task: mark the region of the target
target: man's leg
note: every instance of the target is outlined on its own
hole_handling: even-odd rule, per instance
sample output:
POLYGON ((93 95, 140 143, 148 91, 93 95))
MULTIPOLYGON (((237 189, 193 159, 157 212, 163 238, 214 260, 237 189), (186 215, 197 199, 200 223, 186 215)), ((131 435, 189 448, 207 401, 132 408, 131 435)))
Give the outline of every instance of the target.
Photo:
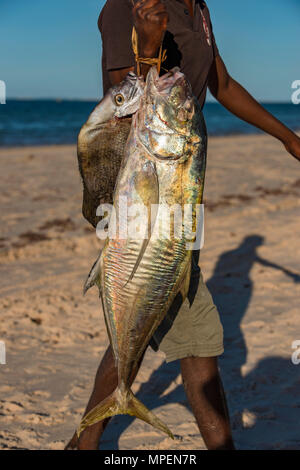
POLYGON ((228 412, 225 395, 218 369, 217 357, 188 357, 181 360, 181 369, 184 387, 191 407, 197 422, 200 431, 206 445, 209 450, 230 450, 234 449, 234 445, 232 437, 228 412))
MULTIPOLYGON (((207 448, 211 450, 234 449, 231 432, 225 396, 217 365, 217 358, 188 357, 180 361, 183 381, 188 400, 191 406, 201 433, 207 448)), ((117 383, 117 374, 111 349, 109 346, 101 362, 96 375, 94 388, 86 409, 84 415, 116 389, 117 383)), ((68 449, 76 448, 80 450, 94 450, 98 449, 100 438, 109 420, 109 418, 84 429, 78 441, 76 432, 66 448, 68 449)), ((133 382, 138 371, 138 367, 134 372, 131 381, 133 382)))
MULTIPOLYGON (((109 346, 105 353, 97 371, 93 390, 84 414, 85 415, 93 408, 109 395, 116 389, 118 382, 118 377, 114 359, 111 347, 109 346)), ((88 427, 82 432, 78 440, 76 432, 65 448, 67 450, 73 449, 84 450, 97 450, 99 446, 99 442, 102 434, 110 419, 109 417, 88 427)), ((143 358, 143 355, 138 366, 133 372, 130 383, 133 383, 138 371, 143 358)))

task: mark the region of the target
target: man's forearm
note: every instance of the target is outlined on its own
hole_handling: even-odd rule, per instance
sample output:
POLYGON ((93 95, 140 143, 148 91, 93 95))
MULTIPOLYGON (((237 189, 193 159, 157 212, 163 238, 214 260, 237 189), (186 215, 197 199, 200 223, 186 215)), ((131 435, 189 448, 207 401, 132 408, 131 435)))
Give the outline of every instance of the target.
POLYGON ((238 83, 228 74, 226 67, 220 56, 217 56, 211 68, 208 81, 209 88, 213 96, 226 108, 238 117, 251 124, 259 128, 280 140, 285 146, 287 151, 297 159, 300 160, 300 139, 293 131, 288 128, 265 109, 238 83))
POLYGON ((287 143, 289 140, 294 138, 294 133, 265 109, 237 82, 233 78, 229 77, 225 87, 219 90, 216 97, 219 102, 227 109, 238 117, 251 124, 259 128, 282 141, 283 143, 287 143))

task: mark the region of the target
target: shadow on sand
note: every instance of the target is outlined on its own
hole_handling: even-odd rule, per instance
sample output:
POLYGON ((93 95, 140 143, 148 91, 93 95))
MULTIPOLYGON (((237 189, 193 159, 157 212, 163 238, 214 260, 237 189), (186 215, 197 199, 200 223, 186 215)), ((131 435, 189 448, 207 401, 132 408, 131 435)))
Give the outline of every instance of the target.
MULTIPOLYGON (((300 419, 300 399, 299 395, 300 377, 300 370, 288 360, 278 356, 267 357, 259 362, 246 376, 242 376, 241 368, 247 361, 247 346, 240 326, 249 304, 253 290, 253 282, 250 277, 251 269, 255 262, 264 267, 280 270, 296 282, 300 282, 300 276, 283 267, 264 259, 257 254, 257 248, 263 244, 264 240, 259 234, 246 237, 236 249, 223 253, 216 264, 212 277, 206 282, 220 313, 224 329, 225 353, 220 359, 220 367, 228 401, 235 441, 239 449, 270 449, 274 448, 289 449, 300 449, 300 441, 298 426, 300 419)), ((167 364, 164 362, 151 374, 148 383, 142 384, 136 396, 151 410, 168 403, 178 403, 189 408, 183 387, 179 385, 169 393, 162 396, 180 373, 179 361, 167 364)), ((118 449, 120 437, 132 422, 134 418, 127 416, 118 416, 107 428, 103 436, 101 449, 118 449)))

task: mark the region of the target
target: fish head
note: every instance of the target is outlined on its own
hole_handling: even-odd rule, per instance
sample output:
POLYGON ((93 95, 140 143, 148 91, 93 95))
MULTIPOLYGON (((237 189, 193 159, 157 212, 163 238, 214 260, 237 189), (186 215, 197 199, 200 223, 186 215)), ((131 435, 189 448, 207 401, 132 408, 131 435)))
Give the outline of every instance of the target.
POLYGON ((134 72, 129 72, 125 78, 121 83, 114 86, 109 90, 108 95, 108 99, 111 100, 111 103, 114 110, 114 116, 119 118, 127 116, 133 114, 137 111, 141 97, 144 92, 145 84, 142 76, 138 77, 134 72))
POLYGON ((143 77, 139 77, 132 72, 129 72, 123 81, 111 87, 100 102, 93 111, 84 127, 84 131, 91 129, 97 128, 98 125, 106 123, 115 118, 120 118, 134 114, 138 110, 141 98, 144 92, 145 85, 143 77))
POLYGON ((145 111, 146 117, 149 127, 152 126, 157 129, 158 118, 167 128, 182 135, 189 135, 191 131, 192 119, 195 113, 196 100, 192 92, 191 86, 185 76, 177 66, 164 75, 159 77, 156 67, 152 67, 147 75, 145 94, 145 111))
POLYGON ((159 77, 156 67, 152 67, 147 75, 145 91, 141 100, 139 109, 134 118, 137 137, 153 158, 173 160, 181 159, 181 162, 192 154, 193 146, 199 144, 200 140, 197 130, 197 117, 199 114, 199 105, 192 92, 191 86, 186 78, 179 68, 177 67, 161 77, 159 77))

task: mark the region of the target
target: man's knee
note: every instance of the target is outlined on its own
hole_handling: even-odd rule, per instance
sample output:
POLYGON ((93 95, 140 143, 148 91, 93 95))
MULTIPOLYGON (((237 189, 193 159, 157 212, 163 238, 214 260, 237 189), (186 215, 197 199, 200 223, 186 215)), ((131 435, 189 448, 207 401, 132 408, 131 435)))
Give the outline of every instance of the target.
POLYGON ((204 380, 209 379, 213 377, 219 376, 218 363, 218 357, 204 357, 190 356, 180 360, 182 374, 184 379, 189 377, 198 378, 198 380, 204 380))

